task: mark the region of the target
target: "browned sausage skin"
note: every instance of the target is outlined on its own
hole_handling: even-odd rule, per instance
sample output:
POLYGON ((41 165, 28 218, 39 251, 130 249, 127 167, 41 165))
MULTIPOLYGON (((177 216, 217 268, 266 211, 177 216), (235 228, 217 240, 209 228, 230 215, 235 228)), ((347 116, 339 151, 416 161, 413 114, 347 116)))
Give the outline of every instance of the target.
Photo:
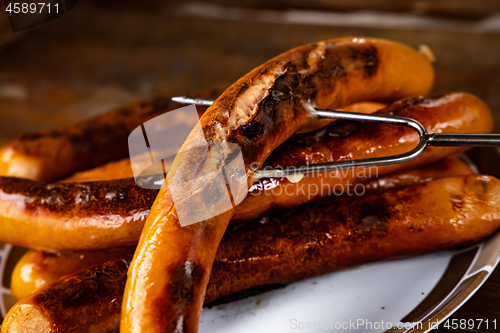
POLYGON ((27 300, 33 297, 36 301, 37 306, 27 303, 25 307, 13 307, 2 323, 1 332, 45 333, 60 332, 75 333, 82 332, 108 333, 119 326, 121 301, 126 280, 126 273, 130 263, 122 259, 118 259, 84 271, 76 275, 64 278, 64 284, 55 284, 48 293, 33 294, 27 300), (48 317, 38 312, 37 305, 41 305, 48 317))
MULTIPOLYGON (((14 244, 41 250, 54 251, 77 250, 91 250, 136 244, 144 223, 157 192, 136 187, 133 179, 89 183, 47 184, 12 178, 0 178, 0 239, 14 244)), ((321 130, 295 136, 274 152, 268 160, 279 165, 336 161, 346 158, 364 158, 401 153, 410 149, 415 145, 417 138, 413 131, 401 127, 345 122, 330 125, 321 130)), ((298 184, 292 184, 283 178, 263 179, 256 182, 243 202, 237 206, 233 220, 247 221, 260 216, 271 210, 290 208, 332 193, 319 191, 320 186, 333 188, 338 185, 344 188, 369 181, 375 177, 429 163, 452 153, 462 151, 464 148, 438 148, 432 147, 409 163, 381 167, 364 173, 362 169, 325 174, 306 175, 298 184), (307 189, 316 185, 317 195, 307 189), (300 188, 308 191, 301 193, 300 188)), ((491 115, 489 109, 474 96, 462 93, 454 93, 435 98, 417 98, 397 102, 378 112, 406 116, 421 121, 430 132, 477 133, 487 133, 491 131, 491 115)))
MULTIPOLYGON (((365 38, 342 38, 298 47, 279 56, 254 69, 226 90, 208 109, 200 120, 203 134, 193 131, 184 144, 186 151, 198 147, 206 140, 210 142, 236 144, 241 150, 249 185, 253 183, 253 169, 260 166, 275 148, 312 120, 307 110, 311 107, 335 108, 366 100, 390 100, 414 94, 417 89, 427 92, 432 84, 434 74, 428 60, 417 52, 399 44, 381 40, 365 38)), ((211 268, 219 243, 235 210, 231 210, 199 223, 181 227, 177 214, 179 209, 173 205, 170 189, 166 188, 161 190, 148 216, 129 270, 123 301, 120 331, 124 333, 131 332, 196 332, 211 268)), ((169 172, 169 187, 175 178, 190 179, 199 170, 208 171, 200 166, 199 155, 187 153, 182 160, 176 158, 169 172)), ((210 156, 216 170, 225 166, 225 159, 237 150, 228 147, 210 156)), ((211 199, 192 206, 190 212, 195 220, 204 211, 204 207, 220 207, 224 202, 211 199)), ((195 194, 188 185, 178 188, 185 199, 195 194)))
POLYGON ((54 183, 46 184, 18 178, 0 177, 0 209, 1 213, 0 226, 0 239, 12 244, 51 252, 55 251, 101 249, 120 246, 135 245, 138 240, 150 208, 158 192, 153 190, 146 190, 136 186, 133 178, 124 180, 89 183, 68 184, 54 183))
MULTIPOLYGON (((45 285, 49 284, 62 277, 84 268, 102 263, 114 258, 127 258, 131 257, 135 248, 126 248, 108 249, 97 251, 72 251, 68 253, 48 253, 41 251, 28 251, 17 263, 12 273, 10 290, 12 295, 20 300, 45 285)), ((452 158, 445 158, 437 162, 404 172, 393 174, 373 180, 366 184, 367 193, 420 183, 442 178, 472 174, 471 168, 457 157, 452 158)), ((230 228, 238 227, 238 223, 233 223, 230 228)), ((222 239, 223 243, 229 236, 222 239)))
MULTIPOLYGON (((350 197, 337 198, 329 197, 288 211, 284 214, 266 216, 257 223, 252 222, 228 229, 218 250, 206 295, 205 303, 249 289, 268 285, 285 284, 365 263, 458 248, 474 243, 491 234, 500 227, 500 180, 479 174, 441 179, 405 187, 401 187, 366 195, 355 200, 350 197)), ((95 332, 107 333, 109 329, 118 328, 119 302, 122 296, 127 270, 125 261, 119 260, 105 263, 63 278, 16 304, 9 312, 2 327, 2 333, 27 332, 88 332, 91 324, 95 332)))
POLYGON ((150 101, 145 101, 128 105, 79 123, 73 124, 56 129, 32 134, 26 134, 4 147, 0 152, 0 175, 18 177, 46 181, 53 181, 69 175, 75 172, 91 168, 107 162, 122 158, 128 155, 128 137, 131 131, 144 122, 167 111, 180 107, 180 104, 172 102, 167 99, 158 99, 150 101))
POLYGON ((446 157, 438 161, 406 171, 401 171, 384 176, 373 180, 366 184, 365 187, 368 193, 373 193, 377 191, 383 191, 391 188, 398 187, 407 186, 415 184, 422 183, 443 178, 473 174, 474 172, 469 162, 464 161, 461 156, 454 156, 450 157, 446 157))
POLYGON ((344 197, 340 200, 330 197, 278 214, 272 215, 260 221, 264 226, 261 230, 252 223, 230 231, 224 241, 224 247, 220 247, 217 258, 225 258, 214 262, 214 272, 230 272, 228 282, 223 281, 214 273, 207 293, 207 301, 215 300, 208 295, 219 297, 232 294, 258 285, 286 283, 325 273, 325 266, 332 270, 343 269, 364 263, 387 259, 392 257, 417 255, 469 245, 494 233, 500 226, 500 181, 494 177, 482 175, 470 175, 440 179, 428 182, 366 195, 360 198, 344 197), (249 237, 256 240, 248 243, 240 242, 233 232, 242 237, 249 237), (245 272, 253 272, 253 279, 245 279, 245 272), (292 233, 298 237, 283 237, 287 233, 292 233), (304 266, 298 264, 304 261, 312 263, 304 266), (240 258, 247 258, 242 266, 240 258), (291 254, 283 257, 282 253, 291 254))

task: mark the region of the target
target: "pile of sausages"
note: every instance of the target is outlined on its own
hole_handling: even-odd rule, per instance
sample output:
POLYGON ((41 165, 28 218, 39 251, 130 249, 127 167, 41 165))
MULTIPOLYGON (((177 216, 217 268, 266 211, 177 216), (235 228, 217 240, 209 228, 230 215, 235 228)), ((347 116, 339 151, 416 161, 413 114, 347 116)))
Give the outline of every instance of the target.
MULTIPOLYGON (((408 128, 383 124, 339 121, 319 125, 309 111, 313 108, 351 110, 408 117, 420 121, 430 133, 491 133, 494 124, 488 107, 476 97, 465 93, 453 93, 426 99, 435 75, 428 57, 406 46, 385 40, 368 38, 340 38, 302 46, 284 53, 249 72, 221 94, 209 108, 199 113, 204 139, 210 142, 230 142, 241 149, 250 190, 243 203, 206 221, 181 227, 168 185, 159 190, 142 189, 135 184, 127 154, 128 133, 146 121, 182 105, 159 99, 126 106, 89 120, 54 130, 23 136, 1 149, 0 159, 0 240, 32 249, 18 263, 13 273, 11 291, 19 300, 4 319, 1 332, 109 332, 119 328, 121 332, 196 332, 203 305, 225 297, 272 285, 280 285, 369 262, 459 248, 480 241, 500 228, 500 181, 488 175, 477 175, 457 156, 466 149, 457 147, 431 147, 410 162, 367 170, 323 172, 304 176, 293 188, 305 190, 287 191, 292 183, 286 178, 256 179, 254 167, 298 165, 391 155, 406 152, 418 143, 418 135, 408 128), (353 189, 360 183, 365 190, 359 195, 338 195, 320 189, 339 187, 353 189)), ((181 163, 174 162, 168 174, 178 174, 199 169, 200 159, 188 150, 181 163)), ((229 149, 213 156, 215 165, 224 166, 233 151, 229 149)), ((200 145, 200 137, 193 131, 184 144, 185 148, 200 145)))

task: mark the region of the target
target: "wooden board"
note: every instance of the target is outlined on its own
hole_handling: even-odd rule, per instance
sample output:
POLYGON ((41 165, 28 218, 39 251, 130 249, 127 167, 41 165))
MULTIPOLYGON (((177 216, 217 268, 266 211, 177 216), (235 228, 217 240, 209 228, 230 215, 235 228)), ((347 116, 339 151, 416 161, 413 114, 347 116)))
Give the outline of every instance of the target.
POLYGON ((476 18, 488 16, 493 12, 500 11, 500 2, 493 0, 429 0, 339 0, 334 1, 322 0, 310 0, 306 1, 300 0, 210 0, 206 2, 232 6, 243 6, 249 8, 258 8, 287 9, 292 8, 343 11, 353 11, 357 10, 370 11, 379 11, 423 14, 467 18, 476 18))

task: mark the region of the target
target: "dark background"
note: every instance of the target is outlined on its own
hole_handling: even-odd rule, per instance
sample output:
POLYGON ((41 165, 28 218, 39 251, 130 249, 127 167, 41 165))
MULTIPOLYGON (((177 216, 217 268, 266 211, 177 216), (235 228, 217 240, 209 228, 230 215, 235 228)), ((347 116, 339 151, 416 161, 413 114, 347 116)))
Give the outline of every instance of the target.
MULTIPOLYGON (((433 51, 437 59, 435 65, 437 77, 433 94, 455 91, 466 91, 477 95, 488 103, 495 115, 497 133, 500 129, 500 1, 490 0, 405 1, 391 0, 292 1, 278 0, 258 0, 240 1, 218 0, 206 2, 172 2, 161 5, 159 1, 149 0, 136 5, 134 1, 107 1, 105 6, 96 1, 82 1, 70 12, 46 24, 13 34, 4 11, 0 13, 0 146, 26 131, 35 131, 77 121, 125 103, 159 95, 181 94, 201 88, 226 87, 257 65, 282 52, 299 45, 319 40, 351 35, 381 37, 405 43, 414 47, 426 43, 433 51)), ((450 318, 496 319, 500 326, 500 271, 498 268, 481 289, 450 318)), ((436 332, 451 332, 444 328, 436 332)))

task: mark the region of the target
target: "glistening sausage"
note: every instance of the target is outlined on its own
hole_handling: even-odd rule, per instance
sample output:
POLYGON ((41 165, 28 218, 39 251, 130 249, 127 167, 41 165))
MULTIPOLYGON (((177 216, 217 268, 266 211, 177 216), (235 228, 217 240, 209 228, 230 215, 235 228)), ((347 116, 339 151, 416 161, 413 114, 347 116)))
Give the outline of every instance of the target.
MULTIPOLYGON (((482 174, 447 178, 372 194, 354 200, 350 197, 337 198, 330 197, 287 211, 283 216, 273 215, 264 218, 258 223, 249 223, 227 231, 217 253, 207 290, 206 303, 228 295, 267 285, 285 284, 322 274, 369 262, 459 248, 472 244, 491 234, 500 227, 500 180, 482 174)), ((123 260, 116 260, 86 269, 57 281, 16 304, 9 312, 2 326, 2 333, 16 333, 87 332, 106 333, 118 327, 121 299, 126 279, 128 264, 123 260)))
MULTIPOLYGON (((173 102, 168 98, 157 98, 155 99, 133 103, 80 122, 41 132, 22 135, 17 139, 8 144, 0 150, 0 175, 25 178, 43 181, 54 181, 70 175, 76 172, 89 169, 111 161, 127 157, 129 152, 128 145, 128 137, 131 131, 152 118, 185 105, 173 102)), ((219 93, 214 90, 198 91, 199 97, 216 97, 219 93)), ((206 107, 199 107, 198 112, 203 113, 206 107)), ((181 121, 179 124, 169 124, 173 127, 183 125, 181 121)), ((195 124, 197 119, 193 119, 195 124)))
MULTIPOLYGON (((97 251, 74 251, 67 253, 50 253, 32 250, 27 252, 17 263, 12 273, 10 286, 11 294, 18 299, 22 299, 43 286, 49 284, 62 277, 87 267, 103 263, 113 258, 131 259, 135 247, 126 248, 108 249, 97 251)), ((437 179, 448 177, 472 174, 473 172, 467 164, 456 158, 445 158, 437 162, 408 171, 401 172, 376 179, 366 184, 366 193, 377 191, 383 191, 392 188, 426 182, 437 179)), ((229 228, 235 228, 238 224, 234 224, 229 228)), ((222 239, 223 243, 228 236, 222 239)))
MULTIPOLYGON (((56 183, 48 184, 13 178, 0 178, 0 240, 40 250, 54 251, 75 250, 91 250, 136 244, 153 201, 156 195, 155 191, 142 189, 136 186, 133 179, 92 183, 60 184, 56 183)), ((271 155, 270 160, 281 165, 333 161, 349 158, 363 158, 401 153, 412 148, 417 139, 412 131, 402 127, 345 122, 330 125, 322 130, 293 137, 271 155)), ((295 185, 282 178, 262 179, 255 183, 244 201, 237 206, 233 220, 246 221, 259 216, 270 210, 290 208, 328 194, 341 193, 351 187, 367 182, 376 177, 424 164, 463 150, 463 148, 430 148, 409 163, 382 167, 366 171, 362 169, 340 171, 323 175, 308 175, 295 185), (320 187, 330 187, 331 191, 319 191, 320 187)), ((406 116, 422 121, 430 132, 486 133, 492 130, 492 119, 488 108, 474 96, 461 93, 453 93, 437 98, 404 100, 393 104, 380 112, 406 116)))
POLYGON ((214 188, 212 182, 196 190, 185 183, 177 184, 176 195, 191 205, 184 210, 193 221, 203 217, 203 222, 182 227, 178 217, 179 205, 174 206, 172 198, 173 180, 199 179, 200 172, 208 176, 211 167, 218 171, 225 167, 227 158, 240 150, 249 184, 254 183, 253 168, 261 166, 273 150, 297 131, 309 124, 313 120, 309 111, 312 107, 335 108, 361 101, 391 100, 428 91, 433 81, 433 71, 428 59, 408 47, 383 40, 364 38, 341 38, 303 46, 284 53, 251 71, 226 90, 208 109, 200 120, 202 133, 194 130, 183 145, 186 153, 182 159, 176 158, 169 172, 169 185, 160 191, 147 219, 129 270, 124 296, 120 332, 196 332, 211 268, 219 243, 234 212, 234 208, 209 219, 203 214, 209 208, 221 208, 226 202, 221 198, 205 197, 201 200, 192 200, 194 195, 202 196, 206 190, 213 189, 216 194, 226 192, 228 187, 214 188), (211 163, 204 164, 195 148, 207 142, 233 144, 239 149, 227 144, 222 145, 219 151, 210 153, 211 163))

